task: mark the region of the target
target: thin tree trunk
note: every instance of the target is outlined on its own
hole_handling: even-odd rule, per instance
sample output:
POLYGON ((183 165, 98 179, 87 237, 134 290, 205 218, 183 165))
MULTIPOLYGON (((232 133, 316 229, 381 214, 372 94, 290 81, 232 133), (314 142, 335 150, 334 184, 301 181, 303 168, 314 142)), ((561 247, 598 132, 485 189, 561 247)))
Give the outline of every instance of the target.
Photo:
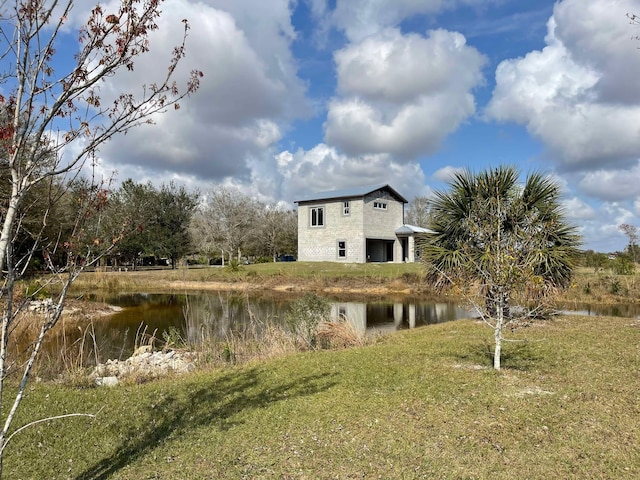
POLYGON ((504 294, 501 287, 498 294, 498 300, 496 306, 496 322, 494 332, 495 345, 493 366, 495 370, 501 370, 501 354, 502 332, 504 321, 504 294))
POLYGON ((14 181, 14 186, 12 189, 12 194, 3 223, 2 232, 0 236, 0 273, 6 269, 6 265, 9 243, 11 242, 11 238, 20 199, 14 181))

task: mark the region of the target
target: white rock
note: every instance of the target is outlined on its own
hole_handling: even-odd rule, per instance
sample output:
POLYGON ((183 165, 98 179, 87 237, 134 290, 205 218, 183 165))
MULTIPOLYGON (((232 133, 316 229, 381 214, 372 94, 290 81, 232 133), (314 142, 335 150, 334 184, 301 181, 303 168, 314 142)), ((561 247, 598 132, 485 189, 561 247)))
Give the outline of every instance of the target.
POLYGON ((119 381, 117 377, 115 376, 108 376, 104 377, 99 377, 95 379, 95 381, 96 385, 100 386, 104 386, 111 387, 118 385, 119 381))

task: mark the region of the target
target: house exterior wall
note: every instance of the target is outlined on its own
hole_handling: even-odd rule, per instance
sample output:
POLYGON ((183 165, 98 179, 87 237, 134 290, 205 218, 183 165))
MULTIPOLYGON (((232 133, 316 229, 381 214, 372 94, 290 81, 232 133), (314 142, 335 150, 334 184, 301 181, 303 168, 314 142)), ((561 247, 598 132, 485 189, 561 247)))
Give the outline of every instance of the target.
POLYGON ((403 224, 403 203, 396 200, 386 191, 376 191, 365 196, 363 200, 364 217, 367 219, 364 223, 364 234, 366 238, 371 238, 391 240, 396 240, 395 230, 403 224), (386 209, 375 208, 375 203, 386 203, 386 209))
POLYGON ((403 224, 404 204, 385 189, 380 189, 361 197, 337 199, 302 201, 298 203, 298 261, 323 261, 357 263, 367 262, 367 239, 393 242, 393 258, 388 258, 385 244, 381 242, 370 243, 372 259, 387 259, 396 262, 404 261, 401 242, 395 234, 395 230, 403 224), (312 209, 323 208, 324 226, 312 226, 312 209), (345 256, 339 256, 339 242, 345 242, 345 256), (344 215, 343 209, 345 200, 349 200, 349 215, 344 215))
POLYGON ((351 263, 363 262, 366 260, 365 239, 363 235, 364 212, 362 199, 349 199, 349 215, 343 215, 344 200, 337 200, 306 202, 298 205, 298 260, 303 261, 339 261, 351 263), (311 226, 311 209, 322 207, 324 211, 324 226, 311 226), (346 243, 346 254, 343 258, 339 256, 338 244, 341 240, 346 243))

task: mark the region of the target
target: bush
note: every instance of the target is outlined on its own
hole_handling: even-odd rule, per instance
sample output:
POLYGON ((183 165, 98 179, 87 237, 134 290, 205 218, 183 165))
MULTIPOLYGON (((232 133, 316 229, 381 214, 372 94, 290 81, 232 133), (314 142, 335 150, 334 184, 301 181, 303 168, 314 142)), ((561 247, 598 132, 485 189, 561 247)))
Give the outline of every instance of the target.
POLYGON ((614 261, 612 267, 615 274, 620 275, 632 275, 634 272, 635 266, 631 259, 626 255, 618 255, 614 261))
POLYGON ((230 260, 225 268, 229 271, 234 272, 239 272, 241 268, 239 263, 237 259, 235 258, 234 258, 230 260))
POLYGON ((253 263, 258 264, 266 263, 270 263, 273 261, 272 258, 268 257, 260 256, 262 257, 256 257, 253 261, 253 263))
POLYGON ((318 327, 320 323, 328 320, 331 312, 331 306, 328 300, 320 297, 314 293, 307 293, 292 303, 285 315, 286 322, 289 329, 295 336, 298 342, 302 343, 305 347, 315 349, 317 344, 318 327))
POLYGON ((610 293, 614 295, 627 295, 628 293, 628 289, 624 287, 618 279, 614 279, 611 284, 609 290, 610 293))
POLYGON ((36 300, 42 300, 46 298, 50 297, 50 293, 42 284, 38 279, 29 283, 26 290, 25 295, 28 299, 30 297, 36 300))

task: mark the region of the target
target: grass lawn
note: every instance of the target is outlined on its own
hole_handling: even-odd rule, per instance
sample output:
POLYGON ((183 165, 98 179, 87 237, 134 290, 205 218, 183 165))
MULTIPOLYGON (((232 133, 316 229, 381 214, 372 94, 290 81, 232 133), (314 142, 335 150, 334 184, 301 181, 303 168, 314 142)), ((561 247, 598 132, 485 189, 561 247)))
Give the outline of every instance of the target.
POLYGON ((212 284, 222 284, 221 288, 233 288, 236 283, 263 289, 276 288, 288 285, 295 289, 320 290, 330 287, 356 288, 377 287, 383 285, 405 288, 409 287, 423 289, 422 280, 423 267, 418 263, 406 264, 381 263, 353 264, 330 262, 286 262, 243 265, 236 270, 225 267, 183 268, 172 270, 151 270, 120 272, 85 272, 74 282, 74 292, 99 291, 174 291, 184 287, 192 289, 206 289, 212 284))
MULTIPOLYGON (((421 295, 431 295, 435 293, 424 281, 424 267, 418 263, 394 264, 369 263, 361 264, 350 264, 331 262, 283 262, 240 266, 237 271, 221 267, 125 272, 84 272, 74 284, 74 293, 79 295, 96 291, 111 292, 171 292, 189 289, 232 289, 277 289, 282 287, 286 289, 301 290, 381 294, 398 293, 421 295)), ((577 268, 570 287, 558 295, 558 301, 566 303, 571 302, 587 304, 609 304, 624 303, 631 304, 640 302, 640 272, 633 275, 615 275, 609 270, 594 271, 587 268, 577 268)))
POLYGON ((392 334, 369 346, 339 351, 306 352, 247 366, 204 372, 137 385, 80 389, 51 384, 31 384, 17 425, 42 417, 74 412, 99 412, 96 419, 71 418, 34 426, 15 437, 7 452, 4 474, 10 479, 233 479, 246 478, 311 479, 518 478, 609 479, 640 478, 640 320, 568 316, 537 324, 518 334, 529 342, 506 344, 503 360, 504 370, 497 374, 489 368, 492 331, 474 321, 460 321, 392 334))

